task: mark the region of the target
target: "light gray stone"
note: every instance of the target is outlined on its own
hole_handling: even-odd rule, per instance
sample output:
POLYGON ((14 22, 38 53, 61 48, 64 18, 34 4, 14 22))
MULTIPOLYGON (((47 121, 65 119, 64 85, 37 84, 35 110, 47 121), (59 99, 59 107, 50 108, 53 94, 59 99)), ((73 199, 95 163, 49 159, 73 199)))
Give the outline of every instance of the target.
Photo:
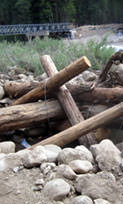
POLYGON ((110 201, 108 202, 113 202, 113 204, 118 203, 118 201, 120 193, 118 190, 118 187, 115 178, 112 173, 106 172, 100 172, 96 174, 84 174, 78 177, 77 176, 75 187, 77 191, 78 192, 82 194, 82 195, 86 195, 92 198, 92 199, 96 199, 100 198, 110 201))
POLYGON ((31 150, 27 149, 22 149, 24 150, 21 150, 17 152, 16 151, 16 155, 18 155, 22 160, 23 162, 25 158, 28 153, 32 154, 31 153, 31 150))
POLYGON ((47 157, 48 162, 57 162, 58 155, 61 151, 61 148, 59 146, 51 144, 47 145, 45 145, 44 148, 46 150, 45 153, 47 157))
POLYGON ((56 166, 56 164, 54 163, 42 163, 40 166, 41 172, 45 175, 46 175, 52 171, 50 170, 54 171, 53 170, 56 166))
POLYGON ((0 153, 4 153, 8 154, 9 153, 14 153, 15 151, 15 143, 10 141, 5 141, 7 142, 1 142, 0 145, 0 153))
POLYGON ((15 153, 12 153, 8 154, 4 156, 2 156, 4 157, 0 159, 0 171, 5 171, 7 169, 13 169, 15 167, 24 165, 23 164, 23 163, 20 157, 15 153))
POLYGON ((62 164, 58 166, 57 169, 57 175, 62 176, 68 179, 72 180, 76 178, 77 176, 73 170, 72 170, 70 166, 65 164, 62 164))
POLYGON ((44 186, 45 183, 43 178, 39 178, 41 179, 37 179, 35 183, 35 185, 39 186, 38 185, 44 186))
POLYGON ((96 199, 95 201, 94 199, 94 204, 112 204, 106 200, 102 199, 96 199))
POLYGON ((82 146, 77 146, 79 147, 74 148, 76 149, 72 148, 65 148, 59 153, 58 158, 58 162, 60 163, 69 164, 71 161, 76 160, 87 160, 91 162, 93 162, 93 158, 92 154, 86 147, 82 146))
POLYGON ((92 164, 94 160, 93 157, 93 156, 90 150, 89 150, 83 145, 78 145, 80 146, 76 146, 75 148, 78 152, 78 154, 79 152, 81 156, 82 154, 83 159, 81 160, 87 160, 91 162, 92 164))
POLYGON ((37 167, 35 166, 40 166, 40 164, 47 161, 47 157, 44 150, 44 147, 40 146, 37 146, 35 149, 30 152, 27 152, 24 157, 23 160, 23 164, 26 168, 37 167))
POLYGON ((49 197, 49 199, 57 201, 59 201, 66 197, 69 194, 70 190, 70 185, 62 179, 53 179, 53 180, 48 182, 44 187, 43 191, 45 196, 49 197))
POLYGON ((4 158, 6 155, 5 153, 0 153, 0 160, 4 158))
POLYGON ((104 140, 99 143, 101 144, 92 145, 91 148, 90 148, 93 154, 94 155, 100 169, 103 170, 111 171, 112 169, 115 172, 119 171, 120 166, 122 158, 121 157, 121 153, 119 149, 112 143, 113 142, 107 139, 104 140))
POLYGON ((2 86, 0 86, 0 100, 4 97, 5 93, 5 92, 2 86))
POLYGON ((92 162, 90 162, 86 160, 74 160, 70 162, 69 165, 72 169, 74 172, 82 174, 80 173, 87 173, 93 169, 93 167, 91 163, 92 162))
POLYGON ((83 79, 86 81, 94 81, 97 77, 98 76, 94 73, 87 70, 83 72, 82 75, 83 79))
POLYGON ((93 204, 93 201, 91 200, 92 199, 85 195, 81 195, 79 196, 78 196, 74 198, 69 202, 72 204, 93 204))

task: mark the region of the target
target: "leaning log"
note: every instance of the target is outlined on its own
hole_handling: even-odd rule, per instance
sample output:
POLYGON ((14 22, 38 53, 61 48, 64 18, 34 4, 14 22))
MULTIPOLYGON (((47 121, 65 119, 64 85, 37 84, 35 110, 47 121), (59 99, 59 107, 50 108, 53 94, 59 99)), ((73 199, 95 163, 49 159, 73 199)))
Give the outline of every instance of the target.
MULTIPOLYGON (((84 120, 84 118, 76 104, 71 94, 65 85, 64 85, 60 87, 57 92, 56 95, 58 99, 66 114, 69 121, 72 126, 75 125, 84 120)), ((48 76, 48 77, 52 77, 56 74, 58 73, 57 69, 55 65, 50 56, 46 55, 45 55, 41 57, 41 60, 43 67, 45 70, 48 76)), ((88 134, 81 138, 81 144, 88 145, 93 144, 95 143, 95 139, 93 138, 91 134, 88 134)))
POLYGON ((106 64, 104 68, 99 76, 98 83, 100 83, 106 80, 107 75, 111 67, 115 61, 120 61, 118 62, 123 63, 123 50, 121 50, 117 52, 112 55, 106 64))
POLYGON ((106 123, 111 121, 123 115, 123 103, 121 103, 101 113, 97 114, 97 115, 90 118, 84 121, 83 121, 76 125, 51 137, 44 140, 34 145, 29 149, 31 149, 35 148, 35 147, 40 145, 55 144, 59 146, 63 147, 68 144, 74 141, 80 137, 80 136, 84 135, 97 128, 101 127, 101 126, 106 124, 106 123))
POLYGON ((73 62, 73 63, 66 67, 62 70, 53 76, 41 83, 40 84, 39 86, 28 93, 15 101, 12 105, 22 104, 24 103, 36 101, 48 93, 56 90, 62 85, 66 82, 82 72, 91 66, 91 65, 88 59, 84 56, 77 60, 73 62))

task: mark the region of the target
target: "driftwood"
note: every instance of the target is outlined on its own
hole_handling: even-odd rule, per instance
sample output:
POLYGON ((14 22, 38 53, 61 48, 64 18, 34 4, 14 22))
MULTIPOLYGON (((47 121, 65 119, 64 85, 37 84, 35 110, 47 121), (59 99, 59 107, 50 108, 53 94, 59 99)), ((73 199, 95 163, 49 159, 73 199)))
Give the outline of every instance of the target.
POLYGON ((81 136, 86 134, 95 129, 104 125, 108 122, 112 121, 112 120, 117 118, 123 115, 123 103, 121 103, 113 107, 86 120, 81 122, 78 124, 72 127, 68 128, 68 129, 57 134, 38 143, 32 146, 30 149, 32 149, 39 145, 54 144, 55 144, 62 147, 74 141, 80 137, 81 136))
POLYGON ((73 62, 73 63, 66 67, 62 70, 53 76, 41 83, 40 84, 38 87, 32 90, 25 95, 15 101, 12 105, 22 104, 24 103, 36 101, 42 97, 46 94, 50 92, 54 92, 56 90, 62 85, 66 82, 82 72, 83 71, 90 67, 91 65, 89 61, 86 57, 83 57, 79 59, 73 62))
POLYGON ((9 81, 4 84, 4 88, 5 94, 11 98, 16 98, 20 97, 25 94, 29 92, 31 90, 37 87, 39 84, 38 82, 33 81, 21 82, 9 81))
POLYGON ((87 103, 96 104, 96 103, 105 104, 109 104, 118 103, 122 101, 123 101, 123 89, 122 87, 108 88, 94 88, 93 90, 89 91, 83 91, 83 86, 82 88, 79 84, 79 86, 70 85, 68 88, 69 88, 70 92, 71 92, 73 97, 74 97, 75 101, 76 101, 80 102, 79 101, 87 103))
POLYGON ((98 80, 98 83, 100 83, 106 80, 107 75, 111 67, 115 61, 120 61, 118 62, 123 63, 123 50, 116 52, 115 54, 111 56, 104 68, 101 73, 98 80))
MULTIPOLYGON (((69 121, 70 121, 71 125, 74 125, 78 123, 83 120, 84 120, 84 119, 81 113, 76 105, 76 104, 72 96, 69 91, 65 85, 62 86, 57 90, 56 95, 67 116, 69 121)), ((44 56, 42 56, 41 59, 42 64, 46 72, 49 77, 52 77, 59 72, 57 70, 55 66, 55 65, 50 57, 51 56, 46 55, 44 56)))
MULTIPOLYGON (((56 95, 60 103, 64 110, 71 125, 75 125, 84 120, 84 118, 76 104, 71 94, 65 85, 64 85, 60 87, 57 92, 56 95)), ((58 73, 57 69, 50 56, 46 55, 41 57, 41 61, 46 72, 49 77, 51 77, 58 73)), ((96 140, 92 136, 92 134, 88 133, 88 134, 82 137, 81 140, 81 144, 88 145, 94 144, 96 140)))
MULTIPOLYGON (((86 91, 86 87, 83 86, 85 85, 74 85, 67 83, 67 87, 76 102, 82 102, 96 104, 100 103, 101 104, 112 104, 121 102, 123 99, 123 87, 107 88, 100 87, 96 87, 92 90, 86 91)), ((6 95, 10 96, 12 98, 18 97, 23 95, 23 93, 26 93, 34 88, 38 84, 39 86, 39 83, 37 82, 23 82, 25 83, 19 82, 9 82, 5 83, 4 87, 6 95)))
POLYGON ((33 126, 38 123, 39 124, 40 122, 47 121, 49 117, 50 118, 53 119, 51 118, 57 119, 63 116, 63 112, 58 102, 56 101, 54 101, 50 100, 52 101, 39 102, 21 105, 12 106, 0 109, 0 132, 6 132, 11 130, 15 130, 20 128, 24 128, 33 126))
MULTIPOLYGON (((5 108, 1 108, 0 111, 0 131, 1 133, 13 130, 18 130, 16 129, 31 127, 40 126, 41 123, 46 122, 50 122, 54 121, 56 131, 61 131, 69 127, 70 127, 70 123, 66 122, 59 127, 59 125, 63 119, 66 120, 64 112, 59 103, 57 100, 47 100, 49 101, 31 103, 27 104, 18 105, 14 106, 10 106, 5 108)), ((79 108, 86 119, 99 113, 102 112, 108 108, 107 106, 96 105, 88 106, 83 106, 79 105, 79 108)), ((112 127, 112 126, 117 128, 121 127, 122 122, 123 118, 117 118, 117 120, 111 122, 111 123, 105 125, 108 127, 112 127)))

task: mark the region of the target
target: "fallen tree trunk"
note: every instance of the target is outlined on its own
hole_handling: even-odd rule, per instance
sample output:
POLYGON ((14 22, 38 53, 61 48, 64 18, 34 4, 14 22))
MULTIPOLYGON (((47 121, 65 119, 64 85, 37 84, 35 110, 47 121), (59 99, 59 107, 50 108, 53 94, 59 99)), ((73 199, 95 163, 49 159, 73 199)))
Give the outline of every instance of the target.
POLYGON ((4 86, 4 90, 6 95, 10 97, 8 98, 16 98, 20 97, 25 94, 29 92, 31 90, 37 87, 39 84, 38 82, 31 81, 27 82, 29 81, 25 82, 21 82, 9 81, 5 83, 4 86))
MULTIPOLYGON (((40 125, 41 121, 42 123, 48 121, 49 123, 52 119, 56 124, 56 125, 55 129, 59 131, 63 130, 65 128, 64 126, 60 129, 59 130, 58 123, 59 123, 58 120, 65 119, 65 114, 57 100, 47 100, 49 101, 42 102, 38 102, 26 104, 19 105, 6 107, 7 108, 0 108, 0 133, 5 132, 22 128, 33 127, 39 125, 40 125)), ((80 109, 83 115, 87 118, 92 116, 107 109, 109 107, 105 106, 102 106, 100 107, 92 105, 93 106, 79 106, 80 109)), ((109 124, 110 127, 113 124, 114 125, 122 124, 122 118, 118 118, 118 119, 112 122, 111 125, 109 124)), ((70 126, 68 125, 65 127, 67 128, 70 126)))
POLYGON ((15 101, 12 105, 22 104, 24 103, 36 101, 48 93, 56 90, 62 85, 66 82, 82 72, 91 66, 90 62, 89 61, 86 57, 83 57, 79 59, 73 62, 73 63, 66 67, 62 70, 53 76, 41 83, 40 84, 38 87, 32 90, 25 95, 15 101))
POLYGON ((72 127, 68 128, 68 129, 57 134, 38 143, 29 148, 30 149, 36 148, 35 147, 40 145, 55 144, 59 146, 64 147, 65 145, 70 143, 74 141, 80 137, 81 136, 86 134, 95 129, 104 125, 108 122, 112 121, 114 119, 123 115, 123 103, 121 103, 113 107, 86 120, 81 122, 78 124, 72 127))
POLYGON ((26 104, 22 105, 12 106, 0 109, 0 132, 6 132, 12 130, 34 126, 35 124, 40 123, 49 119, 49 118, 52 119, 52 118, 57 119, 63 116, 64 117, 63 111, 62 110, 59 104, 56 100, 49 100, 51 101, 39 102, 26 104))
POLYGON ((75 101, 80 102, 78 101, 94 104, 98 103, 103 104, 110 104, 117 103, 123 101, 123 88, 118 87, 112 88, 94 88, 93 90, 89 91, 83 91, 83 87, 81 87, 81 85, 76 86, 72 85, 68 85, 70 86, 68 87, 70 91, 71 92, 73 97, 74 97, 75 101))
MULTIPOLYGON (((56 95, 60 103, 64 110, 71 125, 75 125, 84 120, 84 118, 76 104, 71 94, 65 85, 64 85, 60 87, 57 92, 56 95)), ((54 75, 58 73, 57 69, 50 56, 46 55, 45 55, 41 57, 41 61, 44 68, 46 72, 49 77, 53 77, 54 75)), ((90 145, 95 143, 97 141, 92 136, 91 134, 87 134, 81 138, 81 144, 83 144, 87 146, 88 144, 90 145)))
MULTIPOLYGON (((86 87, 85 89, 84 85, 74 85, 67 83, 67 87, 76 102, 80 102, 99 104, 97 103, 103 104, 118 103, 122 101, 123 99, 123 89, 122 87, 108 88, 104 88, 100 87, 96 88, 96 86, 93 90, 87 91, 86 92, 86 87)), ((24 95, 22 94, 25 93, 26 93, 34 88, 35 88, 36 84, 38 84, 39 86, 39 83, 27 82, 21 83, 23 82, 8 82, 6 83, 5 83, 4 87, 6 95, 11 96, 9 97, 13 98, 24 95)))

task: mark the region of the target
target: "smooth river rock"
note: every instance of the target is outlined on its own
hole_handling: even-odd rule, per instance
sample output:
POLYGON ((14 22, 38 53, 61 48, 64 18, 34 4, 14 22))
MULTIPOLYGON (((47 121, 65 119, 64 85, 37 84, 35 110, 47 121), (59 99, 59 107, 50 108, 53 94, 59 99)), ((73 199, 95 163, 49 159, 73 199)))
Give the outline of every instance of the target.
POLYGON ((90 162, 86 160, 74 160, 69 163, 69 164, 73 171, 80 174, 87 173, 93 169, 93 167, 91 163, 92 162, 90 162))
POLYGON ((54 179, 46 183, 46 185, 44 187, 43 191, 45 196, 49 197, 49 199, 57 201, 59 201, 66 197, 69 194, 70 190, 70 185, 62 179, 54 179))
POLYGON ((78 146, 75 148, 65 148, 59 153, 58 158, 58 162, 60 163, 69 164, 71 161, 76 160, 87 160, 91 162, 93 162, 93 158, 92 154, 85 146, 81 145, 82 146, 78 146))
POLYGON ((91 198, 88 198, 90 197, 83 195, 79 195, 81 196, 78 196, 72 199, 69 204, 93 204, 93 200, 92 202, 91 198))

